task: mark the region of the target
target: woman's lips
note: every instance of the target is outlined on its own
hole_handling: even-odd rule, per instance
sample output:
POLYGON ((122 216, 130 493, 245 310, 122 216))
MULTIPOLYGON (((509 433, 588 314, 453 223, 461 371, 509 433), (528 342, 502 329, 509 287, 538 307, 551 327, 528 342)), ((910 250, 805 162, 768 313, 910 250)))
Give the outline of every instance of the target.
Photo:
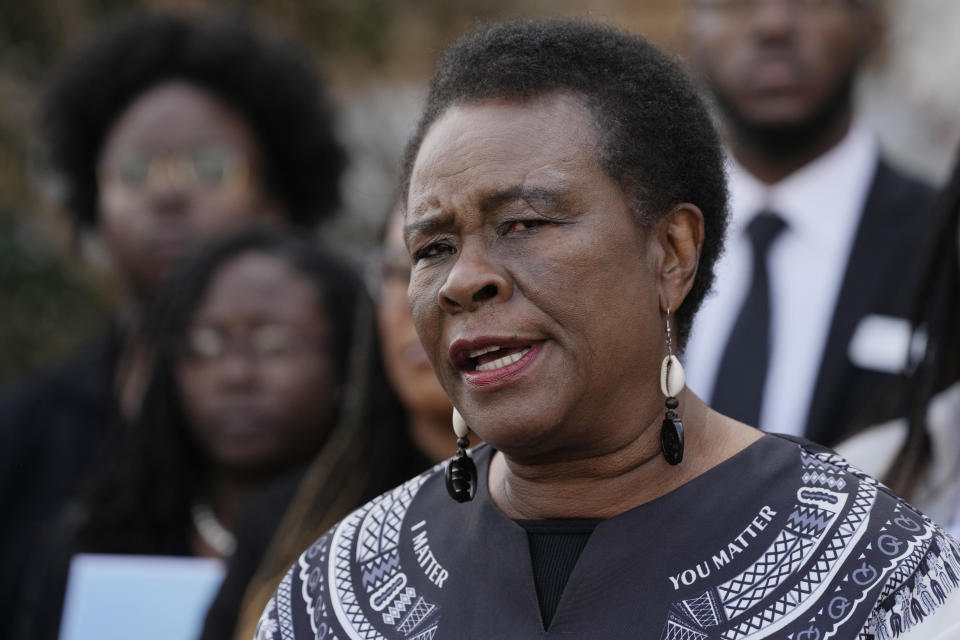
POLYGON ((535 360, 542 349, 543 340, 528 340, 485 338, 480 340, 458 341, 453 344, 450 350, 451 360, 460 372, 467 384, 474 387, 488 389, 508 384, 524 372, 535 360))

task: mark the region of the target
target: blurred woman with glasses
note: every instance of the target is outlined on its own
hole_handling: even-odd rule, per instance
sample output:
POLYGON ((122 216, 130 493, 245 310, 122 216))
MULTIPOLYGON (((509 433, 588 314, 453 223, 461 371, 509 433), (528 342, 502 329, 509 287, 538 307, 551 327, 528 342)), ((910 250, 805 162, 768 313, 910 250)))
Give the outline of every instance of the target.
POLYGON ((114 309, 108 326, 76 355, 10 390, 0 389, 0 486, 5 524, 0 530, 0 619, 10 619, 20 607, 21 586, 37 552, 36 544, 64 505, 76 498, 101 466, 111 462, 128 424, 137 421, 150 366, 139 334, 148 306, 181 257, 200 243, 222 233, 254 222, 307 230, 334 213, 339 203, 339 181, 346 154, 334 137, 331 111, 312 64, 290 43, 265 36, 244 21, 159 14, 133 14, 109 25, 67 55, 51 78, 41 115, 51 165, 78 239, 95 240, 105 256, 114 309))
MULTIPOLYGON (((403 211, 396 207, 387 217, 382 228, 380 248, 367 265, 367 283, 372 297, 376 300, 377 362, 367 365, 380 376, 385 373, 390 389, 367 384, 366 402, 379 408, 381 429, 394 428, 394 432, 380 441, 385 444, 377 453, 390 455, 391 464, 415 473, 445 459, 453 453, 448 435, 452 407, 436 376, 416 333, 406 296, 410 275, 410 261, 402 237, 403 211), (386 420, 386 414, 392 406, 396 420, 386 420)), ((295 500, 286 515, 272 516, 267 501, 261 501, 257 517, 248 519, 244 538, 261 540, 263 548, 267 546, 266 529, 274 535, 267 554, 256 568, 247 563, 241 539, 241 549, 230 563, 230 571, 208 615, 202 640, 247 640, 253 636, 260 614, 280 579, 305 545, 329 528, 333 514, 325 506, 331 490, 324 477, 318 476, 299 485, 295 500), (284 522, 273 532, 272 523, 281 517, 284 522)), ((372 375, 370 381, 382 379, 372 375)))
MULTIPOLYGON (((56 637, 59 605, 71 552, 122 553, 229 558, 237 548, 236 530, 246 509, 258 523, 268 522, 267 542, 285 513, 293 524, 288 529, 325 527, 410 473, 426 466, 409 449, 398 407, 379 369, 371 306, 365 298, 359 278, 339 262, 290 237, 256 228, 231 234, 208 245, 187 261, 163 290, 146 325, 147 342, 155 353, 140 419, 128 431, 119 456, 103 472, 85 500, 73 507, 55 531, 44 562, 31 571, 42 578, 29 582, 23 630, 26 638, 56 637), (322 489, 311 497, 309 512, 293 498, 302 482, 322 489)), ((249 574, 256 569, 266 548, 253 544, 242 552, 249 574)))

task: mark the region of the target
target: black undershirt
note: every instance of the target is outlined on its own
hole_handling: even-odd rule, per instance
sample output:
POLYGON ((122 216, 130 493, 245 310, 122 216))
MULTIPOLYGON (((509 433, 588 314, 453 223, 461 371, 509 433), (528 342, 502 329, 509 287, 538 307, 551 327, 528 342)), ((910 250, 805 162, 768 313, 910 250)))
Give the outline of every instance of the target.
POLYGON ((564 589, 574 568, 594 529, 601 520, 585 519, 567 519, 563 520, 515 520, 518 524, 524 528, 527 533, 535 585, 544 627, 548 629, 555 613, 564 589))

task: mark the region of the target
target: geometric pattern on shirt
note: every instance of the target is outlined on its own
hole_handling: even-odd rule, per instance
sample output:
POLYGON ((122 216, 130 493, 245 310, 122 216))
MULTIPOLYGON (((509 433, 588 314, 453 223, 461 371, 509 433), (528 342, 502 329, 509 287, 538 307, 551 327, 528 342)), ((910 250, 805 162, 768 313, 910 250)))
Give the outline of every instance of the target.
POLYGON ((356 558, 357 563, 362 564, 397 549, 403 518, 419 488, 425 480, 422 476, 418 476, 371 503, 363 518, 357 541, 356 558))
POLYGON ((682 603, 688 614, 698 623, 701 628, 708 628, 716 626, 722 621, 720 607, 712 591, 708 591, 695 598, 683 600, 682 603))
POLYGON ((279 629, 282 640, 294 640, 293 623, 292 599, 291 595, 292 589, 292 574, 288 572, 278 587, 276 596, 277 606, 277 615, 280 622, 279 629))
POLYGON ((406 617, 407 611, 410 606, 418 597, 415 588, 407 586, 382 614, 384 623, 392 626, 396 626, 398 622, 406 617))
MULTIPOLYGON (((909 631, 938 608, 944 606, 951 591, 959 588, 960 580, 952 579, 960 575, 960 547, 924 515, 911 508, 906 510, 902 500, 894 507, 892 516, 880 526, 876 539, 868 539, 865 549, 872 552, 879 549, 883 554, 873 553, 869 560, 862 552, 858 558, 862 563, 850 562, 842 579, 849 598, 839 594, 840 586, 817 603, 813 597, 808 612, 817 612, 808 620, 807 637, 813 637, 812 630, 822 639, 835 638, 838 631, 868 597, 873 598, 873 609, 857 635, 857 640, 892 640, 909 631), (825 614, 822 602, 842 600, 848 613, 834 617, 825 614), (870 592, 878 582, 883 585, 879 599, 870 592), (854 574, 871 575, 871 580, 860 582, 854 574), (855 583, 861 585, 859 593, 849 588, 855 583)), ((880 484, 833 453, 816 453, 804 457, 805 463, 817 471, 805 470, 806 482, 838 487, 837 476, 845 472, 856 477, 863 488, 874 494, 874 498, 868 500, 865 492, 854 500, 851 511, 868 513, 880 484)), ((775 630, 774 626, 752 628, 762 636, 775 630)), ((849 529, 851 522, 841 524, 840 530, 849 529)), ((722 638, 736 638, 734 634, 724 633, 722 638)), ((868 523, 865 519, 860 527, 865 528, 868 523)), ((772 626, 776 621, 767 617, 772 626)))
MULTIPOLYGON (((857 636, 858 640, 884 640, 898 637, 920 622, 945 602, 947 596, 960 586, 960 548, 955 540, 939 531, 937 525, 926 516, 913 508, 905 509, 906 503, 899 499, 893 517, 885 522, 881 531, 892 530, 908 538, 904 551, 883 570, 885 581, 878 599, 878 607, 857 636)), ((817 454, 838 468, 854 475, 863 482, 882 487, 877 481, 835 454, 817 454)))
POLYGON ((741 640, 762 630, 785 624, 803 614, 814 605, 820 592, 836 578, 847 555, 865 531, 869 512, 877 496, 876 482, 857 482, 854 496, 849 495, 854 488, 844 477, 847 472, 842 459, 831 454, 810 453, 801 447, 801 485, 796 494, 797 500, 782 530, 778 532, 773 541, 745 570, 729 580, 707 590, 698 597, 677 602, 671 607, 662 635, 666 638, 694 637, 695 632, 703 638, 719 637, 725 640, 741 640), (717 612, 704 616, 707 602, 720 602, 717 612), (782 591, 787 590, 771 603, 767 599, 778 589, 782 591))
POLYGON ((708 638, 707 634, 688 626, 676 618, 672 618, 668 620, 661 636, 662 640, 704 640, 708 638))
POLYGON ((878 640, 892 640, 909 631, 946 602, 948 596, 960 587, 960 548, 955 540, 943 535, 937 535, 930 543, 925 551, 912 565, 916 567, 912 574, 903 581, 891 582, 896 587, 883 598, 869 627, 860 636, 866 638, 874 637, 878 640))
MULTIPOLYGON (((806 565, 798 577, 796 584, 769 606, 728 630, 723 636, 725 640, 738 640, 770 626, 785 623, 800 616, 816 605, 820 592, 833 582, 855 544, 866 531, 869 512, 877 497, 877 490, 874 483, 858 482, 856 493, 843 520, 825 540, 818 540, 819 556, 806 565)), ((828 478, 842 475, 845 471, 836 463, 843 460, 831 454, 810 454, 801 449, 802 475, 805 485, 796 491, 799 503, 791 514, 794 527, 797 523, 796 514, 800 506, 814 506, 823 510, 841 512, 849 499, 849 494, 818 487, 829 486, 828 478)))
POLYGON ((410 505, 422 485, 433 474, 423 474, 372 501, 354 512, 333 529, 329 570, 330 598, 334 614, 340 626, 351 640, 380 640, 384 638, 364 612, 364 603, 379 613, 384 623, 394 627, 406 637, 415 631, 418 636, 429 637, 432 629, 422 629, 423 622, 431 617, 431 628, 435 631, 437 606, 424 600, 408 582, 397 557, 402 522, 410 505), (360 567, 361 592, 357 593, 353 571, 356 562, 360 567))
POLYGON ((422 597, 417 595, 416 590, 412 587, 407 587, 392 603, 382 615, 384 623, 395 627, 405 635, 408 635, 417 629, 424 621, 430 617, 437 608, 436 605, 426 602, 422 597))
MULTIPOLYGON (((292 599, 292 583, 294 567, 291 567, 282 580, 273 596, 268 602, 258 621, 253 640, 272 640, 279 633, 280 640, 295 640, 293 622, 292 599)), ((327 636, 332 640, 336 640, 336 636, 327 636)))
POLYGON ((373 557, 360 565, 361 577, 362 585, 367 593, 371 593, 379 589, 393 576, 399 571, 400 562, 398 549, 394 548, 384 554, 373 557))
MULTIPOLYGON (((944 555, 960 572, 960 548, 925 515, 898 499, 891 517, 880 527, 878 536, 866 548, 871 551, 879 549, 888 561, 880 567, 875 553, 869 562, 862 553, 859 557, 864 562, 844 577, 849 580, 855 572, 868 570, 878 577, 870 585, 883 581, 880 596, 873 596, 876 602, 874 609, 857 636, 858 640, 869 640, 898 637, 902 632, 896 629, 898 620, 903 626, 903 633, 945 603, 947 593, 938 583, 934 586, 930 581, 931 576, 936 576, 944 565, 944 555), (934 590, 944 597, 935 602, 932 594, 934 590), (884 622, 892 622, 893 626, 885 626, 884 622), (884 548, 885 542, 890 545, 890 549, 884 548)), ((876 480, 857 469, 835 454, 820 454, 842 470, 856 476, 862 482, 886 491, 876 480)), ((825 628, 824 637, 831 637, 845 620, 840 620, 825 628)), ((867 596, 868 590, 864 589, 863 594, 851 604, 860 604, 867 596)))
POLYGON ((724 604, 724 614, 727 619, 733 619, 756 605, 787 580, 809 559, 816 545, 815 540, 801 537, 787 530, 781 530, 771 546, 756 563, 741 574, 729 581, 718 586, 719 595, 724 604))
POLYGON ((301 585, 301 596, 305 603, 306 609, 314 634, 318 634, 319 630, 326 628, 324 620, 328 617, 325 583, 323 568, 326 562, 330 546, 330 534, 325 534, 311 545, 301 556, 298 562, 301 585))
POLYGON ((408 639, 410 640, 434 640, 439 624, 434 624, 433 626, 419 633, 415 636, 408 639))
MULTIPOLYGON (((806 563, 845 508, 849 495, 843 491, 847 484, 843 477, 845 470, 826 459, 816 457, 801 449, 802 486, 797 493, 797 502, 787 519, 786 526, 765 553, 750 567, 740 575, 720 587, 722 599, 728 607, 727 616, 733 619, 787 580, 801 565, 806 563), (749 589, 754 591, 754 597, 747 598, 741 595, 749 589), (738 606, 734 596, 739 596, 744 601, 738 606), (817 487, 830 487, 821 490, 817 487)), ((875 497, 875 492, 871 490, 857 495, 844 523, 840 526, 831 544, 825 550, 821 561, 835 562, 837 556, 831 550, 844 547, 857 528, 862 526, 875 497)))
POLYGON ((406 617, 397 625, 397 629, 405 635, 409 634, 420 626, 422 622, 430 616, 437 607, 433 604, 426 602, 422 596, 420 596, 406 617))
MULTIPOLYGON (((845 460, 835 454, 819 452, 813 453, 801 449, 801 462, 803 469, 801 478, 804 483, 812 486, 817 484, 832 489, 843 490, 846 484, 845 474, 853 470, 845 460)), ((856 475, 866 475, 861 473, 856 475)))
MULTIPOLYGON (((811 493, 802 486, 797 493, 798 501, 787 520, 786 528, 780 531, 770 547, 750 566, 739 575, 718 587, 728 620, 736 618, 750 609, 798 573, 801 567, 809 562, 826 537, 828 530, 834 523, 845 507, 848 498, 847 494, 831 491, 825 494, 823 489, 811 493)), ((818 561, 812 565, 812 575, 822 579, 832 575, 829 570, 835 563, 840 554, 834 550, 842 549, 848 541, 847 529, 841 528, 826 544, 818 561)), ((813 589, 805 590, 802 579, 797 587, 804 597, 813 589)), ((777 611, 779 617, 786 614, 787 608, 777 611)), ((768 622, 769 614, 760 616, 768 622)), ((748 621, 745 628, 750 629, 753 625, 748 621)), ((799 599, 793 604, 799 604, 799 599)))
MULTIPOLYGON (((272 597, 267 604, 259 619, 254 636, 254 640, 268 640, 274 636, 278 630, 279 624, 278 618, 276 614, 276 599, 272 597)), ((289 570, 287 575, 290 575, 289 570)))

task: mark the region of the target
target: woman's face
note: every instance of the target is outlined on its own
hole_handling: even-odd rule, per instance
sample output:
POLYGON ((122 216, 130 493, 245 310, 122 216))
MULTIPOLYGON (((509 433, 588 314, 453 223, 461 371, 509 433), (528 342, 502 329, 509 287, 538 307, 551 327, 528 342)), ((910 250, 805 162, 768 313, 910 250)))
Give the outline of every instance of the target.
POLYGON ((403 214, 398 210, 391 214, 383 247, 382 277, 378 308, 378 323, 386 370, 392 384, 407 410, 413 414, 422 414, 449 419, 451 412, 450 402, 436 377, 415 329, 407 300, 407 291, 410 275, 410 259, 403 241, 403 214))
POLYGON ((413 266, 409 294, 415 324, 441 382, 474 431, 504 453, 530 457, 605 450, 635 436, 637 423, 655 418, 644 413, 657 408, 659 364, 665 350, 656 277, 658 251, 650 233, 639 227, 619 186, 604 172, 597 154, 593 118, 577 98, 561 93, 522 103, 488 101, 450 107, 428 130, 412 170, 405 231, 413 266))
POLYGON ((179 361, 175 372, 188 424, 194 435, 218 466, 238 473, 268 471, 311 458, 321 445, 334 410, 337 383, 329 348, 330 326, 313 283, 290 267, 283 258, 250 251, 223 264, 214 274, 192 318, 185 337, 186 355, 179 361))
POLYGON ((184 82, 166 82, 144 92, 126 108, 108 132, 98 166, 99 194, 99 227, 114 260, 129 285, 138 293, 149 293, 169 275, 178 258, 196 242, 228 229, 257 220, 280 218, 279 211, 267 198, 262 184, 258 149, 253 132, 243 117, 202 88, 184 82))

